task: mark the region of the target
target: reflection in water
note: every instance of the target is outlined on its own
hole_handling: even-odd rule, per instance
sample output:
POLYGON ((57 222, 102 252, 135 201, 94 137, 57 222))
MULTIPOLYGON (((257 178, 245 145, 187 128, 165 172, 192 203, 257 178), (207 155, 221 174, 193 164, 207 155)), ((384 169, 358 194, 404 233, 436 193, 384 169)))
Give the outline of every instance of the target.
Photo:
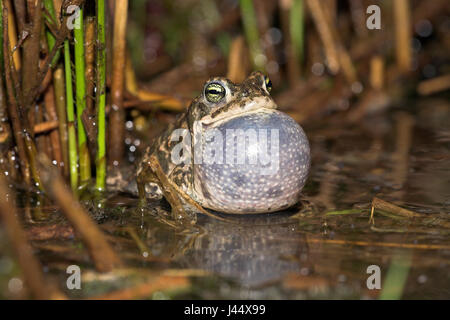
POLYGON ((287 272, 298 272, 301 267, 298 261, 302 257, 305 261, 308 253, 304 235, 298 232, 298 223, 284 214, 257 216, 248 216, 233 219, 234 224, 209 219, 200 223, 205 230, 205 234, 198 237, 184 258, 185 263, 191 268, 200 268, 237 279, 242 286, 254 286, 278 280, 287 272), (287 242, 282 239, 288 238, 292 241, 287 242))

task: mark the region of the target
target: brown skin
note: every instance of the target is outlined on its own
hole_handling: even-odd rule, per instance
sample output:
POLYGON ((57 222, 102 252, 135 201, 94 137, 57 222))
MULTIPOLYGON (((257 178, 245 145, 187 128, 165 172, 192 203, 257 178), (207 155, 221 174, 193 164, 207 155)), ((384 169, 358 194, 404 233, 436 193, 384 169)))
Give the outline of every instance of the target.
POLYGON ((137 171, 137 181, 140 200, 145 201, 146 195, 145 185, 149 183, 157 185, 165 198, 171 206, 173 219, 179 222, 187 222, 191 221, 183 205, 187 205, 198 211, 210 215, 201 205, 202 199, 193 199, 191 191, 193 187, 193 163, 187 165, 183 163, 176 165, 171 161, 171 151, 180 141, 170 141, 170 136, 176 128, 188 129, 192 140, 195 132, 194 124, 197 120, 206 123, 213 123, 220 120, 238 116, 242 113, 262 108, 269 109, 277 109, 269 93, 270 88, 266 84, 267 79, 261 72, 253 72, 242 84, 235 84, 226 78, 212 78, 206 82, 204 91, 201 95, 194 99, 186 112, 182 115, 160 135, 146 151, 137 171), (214 102, 208 101, 205 91, 210 83, 220 83, 226 90, 226 94, 220 101, 214 102))

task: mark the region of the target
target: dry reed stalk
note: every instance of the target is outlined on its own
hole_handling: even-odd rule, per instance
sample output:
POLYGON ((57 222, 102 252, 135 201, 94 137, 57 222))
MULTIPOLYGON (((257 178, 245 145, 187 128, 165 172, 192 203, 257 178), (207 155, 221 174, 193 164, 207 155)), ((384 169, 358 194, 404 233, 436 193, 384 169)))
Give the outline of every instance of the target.
POLYGON ((336 0, 322 0, 321 2, 325 3, 324 4, 324 10, 326 10, 328 15, 330 18, 330 22, 332 23, 336 23, 337 21, 337 17, 338 13, 337 2, 336 0))
POLYGON ((85 65, 86 87, 86 108, 89 114, 92 115, 95 113, 94 108, 95 102, 93 96, 94 96, 95 80, 95 43, 96 39, 95 28, 96 22, 94 17, 87 17, 86 21, 85 32, 85 65))
POLYGON ((358 0, 349 0, 349 4, 350 8, 352 21, 353 25, 353 29, 358 36, 358 37, 362 38, 366 38, 368 35, 368 30, 366 26, 366 7, 362 1, 358 0))
POLYGON ((34 100, 34 96, 32 93, 33 89, 36 85, 35 81, 39 72, 40 43, 41 27, 42 19, 41 0, 28 2, 28 8, 29 16, 32 17, 32 24, 30 28, 30 33, 23 43, 22 68, 22 87, 23 103, 22 108, 27 111, 34 100))
POLYGON ((396 55, 397 63, 400 72, 409 72, 412 64, 412 56, 411 47, 412 33, 411 14, 410 9, 409 0, 397 0, 393 2, 394 17, 395 33, 396 55))
MULTIPOLYGON (((65 79, 63 67, 60 62, 54 69, 52 78, 53 83, 57 116, 59 123, 59 134, 61 150, 62 164, 62 172, 65 177, 69 177, 69 163, 68 140, 68 133, 66 107, 65 84, 65 79)), ((54 35, 58 33, 58 29, 60 28, 59 22, 62 1, 44 0, 44 7, 48 15, 46 21, 52 23, 54 28, 59 28, 55 30, 47 30, 47 41, 49 49, 53 49, 56 40, 54 35)), ((61 53, 59 50, 52 63, 58 63, 61 53)))
POLYGON ((139 88, 138 83, 132 61, 130 57, 130 52, 127 52, 126 60, 125 73, 126 91, 136 96, 139 88))
POLYGON ((290 17, 290 12, 292 9, 292 0, 281 0, 280 3, 280 14, 281 26, 283 31, 284 39, 284 44, 287 66, 287 71, 288 81, 291 88, 295 87, 299 83, 300 77, 300 68, 298 58, 294 51, 291 34, 290 25, 291 24, 290 17))
POLYGON ((75 230, 87 249, 97 270, 101 272, 106 272, 110 271, 115 267, 119 267, 122 263, 120 259, 113 250, 103 234, 99 229, 95 222, 94 223, 88 214, 81 205, 74 197, 69 187, 64 182, 60 175, 53 169, 45 157, 40 157, 42 180, 50 195, 61 208, 64 214, 75 230))
POLYGON ((238 36, 232 41, 228 58, 228 65, 227 78, 234 82, 238 83, 242 82, 246 78, 248 71, 249 66, 248 55, 247 50, 245 44, 245 40, 243 36, 238 36))
POLYGON ((137 96, 141 101, 146 102, 153 103, 158 106, 166 110, 168 110, 180 112, 185 110, 185 105, 179 100, 170 96, 165 95, 156 93, 150 92, 144 89, 138 89, 137 96))
POLYGON ((38 124, 34 125, 34 132, 37 136, 37 134, 46 133, 53 130, 57 129, 59 126, 59 121, 45 121, 47 122, 36 123, 38 124))
MULTIPOLYGON (((51 159, 56 161, 59 169, 63 174, 63 166, 61 166, 63 160, 61 148, 61 143, 59 134, 59 130, 54 130, 49 133, 51 143, 52 153, 53 158, 51 159)), ((44 96, 44 103, 48 118, 48 121, 54 121, 58 122, 58 118, 55 103, 55 96, 53 86, 50 86, 46 92, 44 96)))
POLYGON ((143 104, 149 103, 161 108, 172 111, 181 112, 185 110, 185 104, 179 100, 175 98, 170 96, 152 92, 142 88, 139 88, 134 70, 132 64, 131 60, 127 53, 125 72, 125 79, 126 91, 131 94, 135 96, 140 100, 136 101, 126 101, 123 103, 123 107, 126 108, 134 107, 138 105, 143 104))
POLYGON ((324 11, 319 1, 313 0, 306 0, 307 5, 310 11, 317 28, 317 30, 324 46, 325 53, 327 60, 327 65, 331 72, 335 74, 339 71, 340 67, 338 53, 333 37, 330 27, 327 22, 328 21, 324 11))
POLYGON ((396 115, 396 132, 397 130, 395 151, 392 156, 393 164, 393 181, 396 188, 400 189, 392 193, 394 198, 401 198, 405 192, 404 185, 407 179, 409 170, 409 155, 412 143, 412 139, 414 123, 414 119, 409 113, 401 112, 396 115))
POLYGON ((65 79, 63 67, 60 64, 55 70, 53 74, 53 83, 55 95, 55 101, 57 113, 59 134, 61 148, 62 160, 64 164, 63 169, 63 173, 65 177, 69 177, 69 162, 68 139, 68 130, 66 108, 65 83, 65 79))
POLYGON ((360 246, 367 247, 372 246, 376 247, 397 248, 419 249, 422 250, 450 250, 450 245, 428 244, 403 243, 383 242, 358 241, 352 240, 328 239, 315 238, 308 236, 307 243, 312 244, 312 243, 317 244, 347 245, 352 246, 360 246))
POLYGON ((410 218, 417 217, 422 217, 424 216, 415 212, 398 206, 383 200, 376 197, 374 197, 372 201, 372 208, 374 209, 378 209, 386 212, 390 212, 396 214, 406 217, 410 218))
POLYGON ((0 175, 0 217, 4 225, 19 264, 27 286, 32 296, 37 299, 63 299, 66 297, 53 286, 48 285, 45 280, 42 271, 42 266, 33 254, 33 250, 28 243, 26 235, 22 228, 18 219, 16 210, 14 206, 11 202, 13 198, 12 192, 8 188, 3 176, 0 175))
POLYGON ((380 90, 383 88, 384 84, 384 61, 382 56, 378 55, 377 55, 373 57, 372 58, 370 62, 370 83, 372 88, 376 90, 380 90))
POLYGON ((124 153, 125 113, 123 106, 124 82, 126 59, 126 33, 128 4, 128 0, 123 0, 115 3, 114 13, 113 50, 113 65, 111 85, 111 111, 109 115, 109 145, 108 162, 113 165, 122 161, 124 153))
POLYGON ((4 59, 5 81, 9 103, 7 104, 8 108, 8 112, 12 125, 13 132, 18 151, 20 167, 24 181, 29 185, 31 181, 30 166, 28 161, 24 139, 22 132, 23 130, 21 121, 19 115, 18 106, 15 93, 12 76, 15 70, 13 66, 13 61, 10 51, 8 25, 9 27, 8 10, 3 7, 3 45, 4 59))
MULTIPOLYGON (((52 147, 50 141, 49 135, 47 134, 43 135, 35 136, 34 139, 36 146, 37 149, 39 153, 44 153, 50 160, 52 157, 52 147)), ((33 121, 30 120, 30 121, 34 127, 35 126, 40 123, 44 123, 44 108, 42 105, 38 105, 31 110, 34 111, 29 113, 29 114, 33 114, 33 121)))
MULTIPOLYGON (((57 35, 55 35, 55 43, 53 48, 45 58, 41 65, 35 84, 30 93, 29 101, 34 101, 43 90, 43 84, 44 80, 48 74, 48 70, 52 67, 52 62, 54 58, 58 53, 62 45, 65 41, 69 32, 69 30, 67 22, 68 16, 65 16, 61 24, 61 28, 59 30, 57 35)), ((75 5, 81 7, 85 0, 71 0, 63 2, 64 8, 61 9, 65 11, 67 7, 71 5, 75 5)))
POLYGON ((428 95, 443 91, 448 90, 450 89, 450 74, 445 75, 434 78, 425 80, 419 83, 417 87, 417 92, 421 95, 428 95))
MULTIPOLYGON (((267 38, 272 36, 268 32, 272 24, 271 18, 272 14, 275 8, 272 2, 268 1, 254 1, 255 12, 256 16, 259 35, 261 39, 267 38)), ((281 72, 280 72, 275 51, 274 45, 266 40, 267 41, 262 41, 262 49, 267 60, 265 69, 273 84, 276 86, 279 84, 281 80, 280 76, 281 72)))
POLYGON ((21 68, 21 59, 19 50, 14 50, 17 44, 18 35, 16 30, 15 15, 13 14, 14 10, 12 9, 11 0, 7 0, 3 3, 5 4, 4 9, 5 7, 8 11, 8 24, 10 47, 11 52, 12 52, 14 66, 16 70, 20 70, 21 68))
POLYGON ((99 296, 95 296, 89 299, 98 300, 123 300, 138 299, 149 298, 154 292, 163 290, 178 289, 185 288, 189 286, 189 279, 185 277, 181 276, 172 276, 162 275, 143 284, 134 287, 116 291, 99 296))
POLYGON ((312 0, 306 0, 309 7, 324 47, 329 69, 332 73, 336 73, 341 69, 348 83, 353 84, 357 79, 356 72, 351 58, 348 52, 344 46, 336 29, 334 26, 337 22, 332 20, 334 19, 330 15, 330 10, 325 9, 323 2, 312 0))
POLYGON ((14 0, 15 18, 16 16, 17 25, 19 34, 21 34, 25 31, 26 25, 26 5, 25 0, 14 0))

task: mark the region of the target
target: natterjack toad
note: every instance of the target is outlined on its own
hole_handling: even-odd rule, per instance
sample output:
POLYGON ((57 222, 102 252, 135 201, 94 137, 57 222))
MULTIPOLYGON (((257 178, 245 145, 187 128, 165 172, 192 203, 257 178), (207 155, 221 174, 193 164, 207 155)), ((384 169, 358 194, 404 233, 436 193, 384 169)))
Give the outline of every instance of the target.
POLYGON ((186 112, 179 117, 177 121, 161 134, 147 150, 137 172, 137 179, 140 197, 145 198, 146 192, 156 187, 169 202, 176 217, 183 217, 186 208, 206 208, 225 213, 241 214, 273 212, 287 208, 297 203, 308 174, 310 163, 310 153, 308 140, 301 127, 289 116, 277 110, 277 106, 270 95, 271 81, 260 72, 253 72, 243 83, 236 84, 227 79, 218 77, 206 81, 201 95, 194 99, 186 112))

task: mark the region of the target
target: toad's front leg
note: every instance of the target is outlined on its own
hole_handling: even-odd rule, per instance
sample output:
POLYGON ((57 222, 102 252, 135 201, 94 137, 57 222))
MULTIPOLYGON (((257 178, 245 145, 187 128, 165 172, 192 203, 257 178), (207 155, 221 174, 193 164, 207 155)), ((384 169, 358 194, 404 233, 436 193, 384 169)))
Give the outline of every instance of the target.
POLYGON ((173 220, 184 225, 194 223, 184 208, 182 198, 179 193, 170 182, 168 178, 163 171, 159 162, 156 156, 152 155, 149 159, 139 171, 137 177, 137 181, 139 196, 141 203, 146 202, 146 196, 145 185, 149 183, 154 183, 159 186, 165 198, 169 203, 171 207, 171 211, 173 220))

